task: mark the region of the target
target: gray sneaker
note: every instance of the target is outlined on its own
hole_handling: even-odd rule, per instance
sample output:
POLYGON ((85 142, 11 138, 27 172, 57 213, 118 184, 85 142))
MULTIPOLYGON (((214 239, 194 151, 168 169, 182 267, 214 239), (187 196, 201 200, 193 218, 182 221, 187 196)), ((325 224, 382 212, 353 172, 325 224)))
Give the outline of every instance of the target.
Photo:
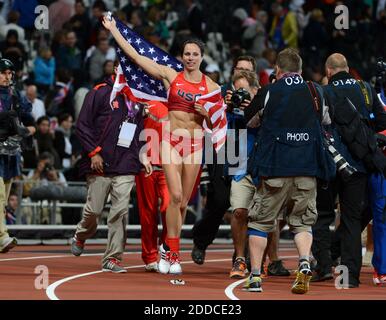
POLYGON ((13 237, 8 237, 0 241, 0 253, 6 253, 10 250, 17 245, 17 239, 13 237))
POLYGON ((79 256, 83 253, 85 241, 78 240, 76 237, 73 237, 71 241, 71 251, 74 256, 79 256))
POLYGON ((121 273, 125 273, 128 271, 120 265, 120 262, 116 259, 110 258, 112 259, 109 259, 103 264, 102 269, 103 272, 121 273))
POLYGON ((158 272, 158 264, 157 262, 153 262, 149 264, 146 264, 145 267, 145 271, 148 272, 158 272))

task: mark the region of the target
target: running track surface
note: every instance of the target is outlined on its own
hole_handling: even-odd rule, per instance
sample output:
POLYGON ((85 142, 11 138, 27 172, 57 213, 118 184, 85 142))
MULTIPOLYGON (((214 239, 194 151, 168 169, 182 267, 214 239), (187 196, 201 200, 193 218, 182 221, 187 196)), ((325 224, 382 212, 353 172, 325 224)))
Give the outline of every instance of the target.
MULTIPOLYGON (((232 299, 251 300, 386 300, 386 287, 375 287, 371 281, 372 268, 362 268, 361 279, 362 283, 360 287, 355 289, 336 289, 333 281, 318 283, 311 283, 310 291, 304 295, 291 295, 290 288, 295 276, 285 277, 270 277, 263 279, 263 293, 250 293, 242 290, 243 281, 228 278, 231 265, 232 248, 228 245, 213 245, 208 249, 205 264, 200 266, 193 263, 190 257, 191 246, 187 245, 182 248, 183 276, 171 276, 145 272, 143 263, 141 259, 139 245, 128 245, 124 256, 123 265, 128 268, 128 272, 122 274, 102 273, 100 267, 104 247, 100 245, 90 245, 86 247, 85 254, 80 257, 74 257, 69 252, 69 246, 42 246, 20 246, 15 248, 7 254, 0 254, 0 300, 46 300, 50 299, 71 300, 228 300, 232 299), (48 289, 35 289, 35 283, 42 284, 35 271, 36 266, 46 266, 49 272, 48 289), (181 279, 185 280, 185 285, 174 285, 169 282, 174 279, 181 279)), ((297 267, 296 250, 291 246, 286 245, 280 249, 280 255, 283 259, 286 267, 293 270, 297 267)))

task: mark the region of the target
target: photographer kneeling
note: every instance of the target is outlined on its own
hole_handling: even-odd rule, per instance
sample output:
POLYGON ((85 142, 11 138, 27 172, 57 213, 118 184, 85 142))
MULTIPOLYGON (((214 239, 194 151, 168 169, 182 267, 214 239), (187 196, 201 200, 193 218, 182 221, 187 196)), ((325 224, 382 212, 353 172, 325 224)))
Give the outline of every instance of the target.
POLYGON ((27 180, 29 180, 29 182, 25 184, 24 189, 24 194, 29 196, 29 193, 32 187, 37 184, 40 186, 46 186, 54 182, 61 186, 66 186, 67 182, 63 174, 57 171, 54 167, 54 157, 51 153, 47 152, 43 152, 39 157, 38 162, 36 169, 30 171, 27 176, 27 180))
MULTIPOLYGON (((23 191, 24 196, 31 197, 32 200, 64 200, 63 197, 64 187, 67 187, 67 182, 63 174, 54 168, 54 156, 48 152, 43 152, 39 157, 36 169, 30 171, 27 176, 23 191)), ((41 223, 49 223, 49 215, 48 210, 43 210, 42 219, 41 223)))
POLYGON ((20 168, 21 157, 20 156, 22 139, 35 133, 34 121, 31 113, 32 109, 32 105, 12 87, 15 70, 13 63, 7 59, 0 59, 0 253, 6 253, 17 244, 16 238, 10 237, 7 231, 5 224, 4 209, 7 202, 13 178, 21 175, 20 168))

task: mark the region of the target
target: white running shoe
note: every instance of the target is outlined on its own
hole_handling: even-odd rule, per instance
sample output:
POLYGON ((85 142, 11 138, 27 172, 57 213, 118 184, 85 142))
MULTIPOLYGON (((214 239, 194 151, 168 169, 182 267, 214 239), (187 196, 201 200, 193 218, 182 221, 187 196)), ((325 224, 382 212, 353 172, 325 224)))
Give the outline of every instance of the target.
POLYGON ((161 258, 158 264, 158 271, 163 274, 168 274, 171 266, 170 259, 170 248, 165 244, 161 244, 159 248, 159 254, 161 258))
POLYGON ((375 270, 373 276, 373 281, 374 285, 380 286, 382 285, 386 285, 386 275, 379 275, 375 270))
POLYGON ((169 273, 175 275, 182 274, 182 270, 179 258, 179 254, 174 252, 170 255, 169 262, 170 260, 170 266, 169 273))

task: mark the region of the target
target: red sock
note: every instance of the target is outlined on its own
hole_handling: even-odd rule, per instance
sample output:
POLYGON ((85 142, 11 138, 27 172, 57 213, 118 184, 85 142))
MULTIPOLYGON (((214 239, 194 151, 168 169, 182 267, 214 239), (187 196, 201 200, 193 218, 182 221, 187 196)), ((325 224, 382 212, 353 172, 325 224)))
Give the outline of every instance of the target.
POLYGON ((166 239, 166 243, 169 247, 171 252, 174 252, 179 253, 180 243, 179 245, 180 239, 178 238, 171 238, 167 237, 166 239))

